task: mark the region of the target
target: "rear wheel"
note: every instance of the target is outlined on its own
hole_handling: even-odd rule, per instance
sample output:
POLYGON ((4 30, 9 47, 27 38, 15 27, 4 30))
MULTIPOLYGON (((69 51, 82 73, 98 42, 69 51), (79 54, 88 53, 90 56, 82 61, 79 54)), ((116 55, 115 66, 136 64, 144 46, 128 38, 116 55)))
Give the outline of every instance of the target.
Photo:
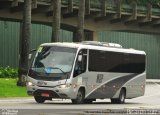
POLYGON ((125 89, 121 89, 120 94, 118 99, 118 103, 122 104, 125 103, 126 94, 126 90, 125 89))
POLYGON ((85 94, 83 89, 80 89, 77 94, 77 98, 76 99, 72 99, 72 103, 75 104, 83 104, 84 102, 84 100, 85 94))
POLYGON ((122 88, 119 95, 119 98, 113 99, 111 99, 111 103, 121 104, 125 103, 126 94, 126 90, 123 88, 122 88))
POLYGON ((44 103, 46 99, 44 97, 38 96, 34 96, 35 101, 38 103, 44 103))

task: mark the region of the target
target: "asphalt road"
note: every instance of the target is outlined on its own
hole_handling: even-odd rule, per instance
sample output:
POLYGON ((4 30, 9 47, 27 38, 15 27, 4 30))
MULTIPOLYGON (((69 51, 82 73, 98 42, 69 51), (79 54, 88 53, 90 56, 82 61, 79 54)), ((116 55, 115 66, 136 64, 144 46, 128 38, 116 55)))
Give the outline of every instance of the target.
MULTIPOLYGON (((94 115, 102 113, 106 113, 106 115, 108 115, 112 113, 111 110, 121 113, 125 112, 129 112, 133 110, 144 110, 152 112, 154 112, 154 114, 160 115, 160 84, 154 83, 150 84, 147 84, 146 89, 145 95, 143 97, 133 98, 135 99, 126 100, 126 103, 124 104, 111 104, 109 99, 102 100, 98 100, 92 104, 82 104, 78 105, 72 104, 70 100, 60 100, 47 101, 43 104, 38 104, 35 102, 33 98, 3 98, 0 99, 0 115, 47 115, 73 115, 77 114, 80 115, 85 114, 87 115, 91 113, 94 115), (5 113, 9 113, 10 114, 5 114, 5 113)), ((120 114, 115 114, 118 115, 122 115, 120 114)))

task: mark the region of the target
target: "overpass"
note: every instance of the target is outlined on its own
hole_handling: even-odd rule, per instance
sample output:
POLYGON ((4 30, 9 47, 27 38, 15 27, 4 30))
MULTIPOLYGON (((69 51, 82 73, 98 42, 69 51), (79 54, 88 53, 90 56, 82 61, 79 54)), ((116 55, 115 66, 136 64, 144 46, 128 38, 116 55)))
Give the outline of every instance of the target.
MULTIPOLYGON (((148 4, 144 5, 139 4, 133 0, 129 3, 123 2, 126 0, 120 0, 120 2, 116 2, 116 0, 86 0, 85 9, 85 31, 87 32, 91 32, 92 36, 92 37, 96 38, 97 32, 100 31, 119 31, 145 33, 160 33, 159 28, 160 30, 160 6, 153 6, 152 4, 148 4)), ((77 25, 78 9, 79 1, 81 0, 62 0, 61 11, 62 11, 61 16, 61 28, 70 31, 75 32, 77 25)), ((35 23, 50 25, 52 24, 52 22, 53 8, 51 4, 51 0, 32 0, 32 22, 35 23)), ((22 20, 22 13, 24 4, 24 0, 0 0, 0 19, 5 20, 17 21, 21 22, 22 20)))

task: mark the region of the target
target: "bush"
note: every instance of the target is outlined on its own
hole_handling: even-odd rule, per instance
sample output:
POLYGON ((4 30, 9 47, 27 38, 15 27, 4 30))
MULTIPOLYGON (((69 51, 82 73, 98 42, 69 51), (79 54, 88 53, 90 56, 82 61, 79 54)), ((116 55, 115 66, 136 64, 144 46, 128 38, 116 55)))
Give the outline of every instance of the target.
POLYGON ((7 67, 5 68, 0 68, 0 78, 17 78, 18 76, 18 69, 7 67))

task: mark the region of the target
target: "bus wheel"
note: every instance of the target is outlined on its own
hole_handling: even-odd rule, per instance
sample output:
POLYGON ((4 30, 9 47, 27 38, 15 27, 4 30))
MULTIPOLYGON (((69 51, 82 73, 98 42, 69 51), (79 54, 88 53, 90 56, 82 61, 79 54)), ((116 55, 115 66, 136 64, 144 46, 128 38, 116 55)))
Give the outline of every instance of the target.
POLYGON ((34 96, 35 101, 38 103, 44 103, 45 102, 45 98, 40 96, 34 96))
POLYGON ((121 104, 125 103, 126 93, 126 91, 123 87, 120 92, 119 98, 118 99, 118 103, 121 104))
POLYGON ((84 102, 84 100, 85 94, 83 89, 80 89, 77 94, 77 98, 76 99, 72 99, 72 103, 75 104, 83 104, 84 102))
POLYGON ((93 100, 91 99, 86 99, 85 98, 84 103, 89 104, 91 104, 93 100))
POLYGON ((126 93, 126 91, 123 87, 120 92, 119 98, 113 99, 111 99, 111 103, 117 104, 121 104, 125 103, 126 93))

